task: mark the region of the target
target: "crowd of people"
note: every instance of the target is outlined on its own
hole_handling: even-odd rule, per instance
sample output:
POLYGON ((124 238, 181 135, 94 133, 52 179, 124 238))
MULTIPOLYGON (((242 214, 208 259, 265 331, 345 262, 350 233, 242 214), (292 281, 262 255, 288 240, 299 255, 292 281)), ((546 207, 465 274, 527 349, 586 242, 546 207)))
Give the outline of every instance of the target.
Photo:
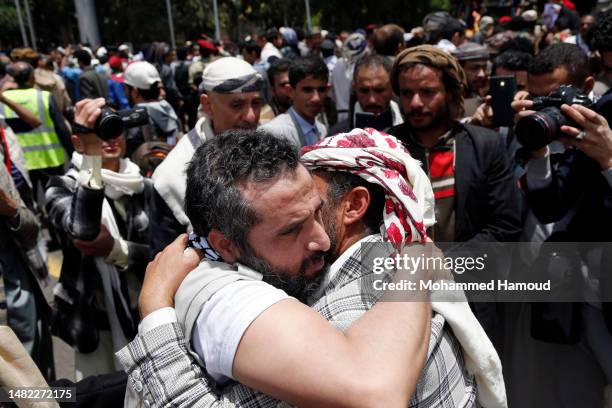
MULTIPOLYGON (((40 52, 16 47, 0 55, 0 324, 9 326, 24 349, 10 347, 11 359, 0 360, 2 386, 75 386, 79 406, 304 406, 603 407, 612 405, 612 249, 612 161, 612 10, 578 15, 571 0, 551 0, 539 7, 520 3, 506 16, 494 16, 475 6, 467 20, 442 11, 432 12, 408 32, 396 24, 372 25, 354 30, 271 28, 249 34, 235 45, 204 37, 174 49, 164 43, 107 45, 94 49, 82 43, 40 52), (373 275, 368 247, 387 242, 397 251, 408 251, 409 244, 454 243, 462 247, 517 242, 530 243, 494 253, 510 278, 526 277, 536 268, 566 268, 589 300, 569 303, 491 302, 387 302, 366 290, 373 275), (55 378, 52 333, 75 349, 75 382, 55 378), (579 252, 576 264, 563 264, 558 252, 537 251, 543 243, 590 242, 594 245, 579 252), (50 305, 41 290, 51 282, 47 265, 48 251, 61 250, 62 265, 50 305), (12 362, 28 354, 37 366, 25 377, 12 362)), ((387 281, 400 280, 391 270, 386 272, 387 281)))

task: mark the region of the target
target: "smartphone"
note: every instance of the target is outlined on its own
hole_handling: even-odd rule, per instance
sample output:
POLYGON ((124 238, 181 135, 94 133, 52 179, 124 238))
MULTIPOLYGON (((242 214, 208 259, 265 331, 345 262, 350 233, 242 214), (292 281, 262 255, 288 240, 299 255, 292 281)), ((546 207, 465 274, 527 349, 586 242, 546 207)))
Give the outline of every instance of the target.
POLYGON ((513 120, 515 112, 512 109, 511 104, 517 91, 516 80, 515 76, 492 76, 490 79, 490 94, 492 97, 491 105, 493 112, 493 127, 499 127, 503 126, 510 127, 513 125, 513 120))
POLYGON ((383 130, 393 125, 393 119, 392 114, 390 109, 385 112, 379 115, 367 112, 360 112, 355 114, 355 127, 363 129, 368 128, 373 128, 379 130, 383 130))

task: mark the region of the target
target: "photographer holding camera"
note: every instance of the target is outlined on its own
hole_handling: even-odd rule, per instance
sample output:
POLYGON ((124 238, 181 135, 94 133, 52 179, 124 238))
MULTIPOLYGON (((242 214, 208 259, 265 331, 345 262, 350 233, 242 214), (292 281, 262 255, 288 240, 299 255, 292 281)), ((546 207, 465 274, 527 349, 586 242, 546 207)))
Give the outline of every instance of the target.
POLYGON ((149 229, 148 198, 152 190, 152 183, 142 177, 137 166, 125 157, 126 141, 123 131, 126 126, 135 126, 106 107, 104 99, 86 100, 77 102, 74 127, 76 134, 71 139, 76 151, 72 157, 72 168, 63 176, 52 177, 47 187, 46 202, 50 220, 59 233, 64 257, 60 279, 54 291, 57 308, 54 323, 54 333, 76 348, 77 381, 88 375, 115 372, 114 353, 130 341, 135 333, 138 321, 135 306, 141 279, 147 264, 151 259, 148 246, 150 239, 149 229))
MULTIPOLYGON (((579 76, 574 75, 574 86, 562 86, 557 82, 532 81, 531 71, 529 84, 537 83, 539 97, 513 101, 513 108, 518 112, 515 129, 516 137, 523 147, 518 155, 526 162, 525 173, 521 183, 528 209, 522 240, 530 242, 612 242, 612 131, 605 117, 595 111, 601 109, 585 95, 593 85, 588 69, 575 65, 569 68, 555 67, 556 73, 584 73, 579 76), (575 85, 584 84, 580 89, 575 85)), ((525 371, 527 366, 533 376, 549 374, 553 393, 570 406, 602 406, 602 401, 610 401, 609 387, 612 381, 612 304, 606 302, 612 292, 609 270, 612 260, 608 245, 589 244, 589 248, 576 244, 578 263, 566 265, 570 274, 578 277, 586 301, 582 303, 546 303, 532 304, 524 316, 531 316, 523 328, 519 326, 513 333, 524 333, 537 341, 516 337, 514 345, 530 361, 522 366, 515 361, 508 365, 508 373, 520 371, 524 378, 530 378, 525 371)), ((569 259, 571 254, 557 253, 549 246, 547 251, 541 251, 535 264, 549 268, 559 259, 569 259)), ((526 392, 519 380, 509 384, 509 394, 526 392)), ((553 45, 539 54, 544 56, 548 49, 560 45, 553 45)))

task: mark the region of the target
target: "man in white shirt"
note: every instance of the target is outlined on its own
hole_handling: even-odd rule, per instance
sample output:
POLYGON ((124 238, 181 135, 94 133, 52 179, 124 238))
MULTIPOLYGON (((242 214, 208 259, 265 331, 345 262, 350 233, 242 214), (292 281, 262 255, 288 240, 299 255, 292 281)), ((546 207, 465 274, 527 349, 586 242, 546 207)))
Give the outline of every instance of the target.
POLYGON ((350 94, 353 77, 354 68, 358 60, 369 53, 368 43, 364 35, 360 33, 352 33, 344 42, 342 48, 342 58, 338 60, 331 74, 332 96, 335 101, 338 115, 338 122, 345 120, 349 114, 350 94))
POLYGON ((264 35, 259 37, 259 42, 262 49, 261 54, 261 58, 264 62, 273 63, 275 59, 281 59, 283 54, 279 51, 282 46, 283 41, 280 32, 275 28, 270 28, 264 35), (272 61, 268 60, 273 57, 272 61))

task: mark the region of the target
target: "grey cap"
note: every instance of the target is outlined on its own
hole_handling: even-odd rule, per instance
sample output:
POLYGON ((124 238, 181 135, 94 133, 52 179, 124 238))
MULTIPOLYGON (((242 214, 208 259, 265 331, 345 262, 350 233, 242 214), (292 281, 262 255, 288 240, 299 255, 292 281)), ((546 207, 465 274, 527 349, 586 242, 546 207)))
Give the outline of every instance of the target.
POLYGON ((488 47, 472 42, 466 42, 468 43, 461 44, 453 54, 457 60, 461 61, 478 60, 488 59, 490 54, 488 47))
POLYGON ((437 11, 439 12, 434 12, 429 14, 424 17, 423 22, 423 26, 425 31, 440 31, 453 19, 451 15, 447 12, 441 11, 437 11))
POLYGON ((489 16, 484 16, 480 19, 479 24, 479 30, 482 31, 483 31, 489 28, 490 27, 494 26, 494 21, 493 17, 489 16))

